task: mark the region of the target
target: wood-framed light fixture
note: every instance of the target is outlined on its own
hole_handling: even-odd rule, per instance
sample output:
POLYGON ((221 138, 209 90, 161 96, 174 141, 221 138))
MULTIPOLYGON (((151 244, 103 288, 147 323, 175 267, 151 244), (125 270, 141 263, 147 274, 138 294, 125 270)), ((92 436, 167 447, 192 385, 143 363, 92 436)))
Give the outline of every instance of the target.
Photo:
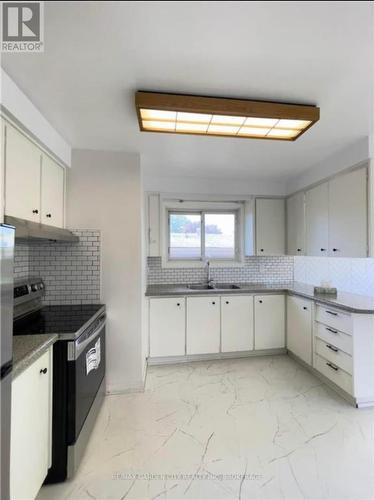
POLYGON ((294 141, 319 120, 319 108, 313 105, 290 104, 248 100, 162 93, 143 91, 138 91, 135 95, 135 102, 140 130, 150 132, 246 138, 271 140, 294 141))

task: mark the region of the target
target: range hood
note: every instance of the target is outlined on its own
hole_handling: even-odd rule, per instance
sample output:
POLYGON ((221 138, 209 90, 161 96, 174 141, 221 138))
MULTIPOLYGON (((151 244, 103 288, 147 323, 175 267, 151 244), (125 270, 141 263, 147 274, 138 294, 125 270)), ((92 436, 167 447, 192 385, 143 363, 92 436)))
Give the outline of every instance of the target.
POLYGON ((45 240, 67 242, 79 242, 79 237, 75 235, 70 231, 66 229, 59 228, 45 224, 37 223, 9 216, 4 216, 4 222, 15 227, 15 238, 25 240, 45 240))

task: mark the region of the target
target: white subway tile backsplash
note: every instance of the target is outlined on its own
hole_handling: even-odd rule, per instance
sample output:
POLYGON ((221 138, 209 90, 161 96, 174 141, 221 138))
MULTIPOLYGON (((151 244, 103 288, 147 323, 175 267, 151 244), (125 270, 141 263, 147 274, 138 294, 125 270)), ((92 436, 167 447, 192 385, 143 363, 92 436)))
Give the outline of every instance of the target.
POLYGON ((15 264, 14 275, 16 279, 31 276, 40 276, 46 284, 44 301, 45 305, 58 304, 71 304, 96 303, 100 302, 100 248, 101 242, 100 231, 76 230, 72 232, 80 237, 78 243, 56 243, 48 241, 17 242, 15 248, 15 264))
MULTIPOLYGON (((211 277, 217 282, 254 282, 258 283, 273 282, 285 282, 293 280, 293 257, 283 256, 277 257, 247 257, 245 261, 245 265, 240 267, 225 267, 223 268, 211 267, 211 277)), ((205 268, 162 268, 160 257, 148 257, 148 284, 197 283, 205 280, 207 272, 205 268)))

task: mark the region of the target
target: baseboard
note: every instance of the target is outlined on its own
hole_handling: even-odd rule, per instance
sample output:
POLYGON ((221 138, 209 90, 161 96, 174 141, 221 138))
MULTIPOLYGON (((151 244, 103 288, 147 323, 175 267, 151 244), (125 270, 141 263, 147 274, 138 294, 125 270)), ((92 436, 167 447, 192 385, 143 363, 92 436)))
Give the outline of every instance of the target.
POLYGON ((145 386, 145 379, 141 381, 140 381, 132 386, 127 388, 119 389, 108 389, 107 387, 106 394, 107 396, 124 394, 139 393, 144 392, 145 386))
POLYGON ((176 364, 203 361, 218 360, 240 358, 244 358, 261 356, 265 356, 286 354, 287 350, 283 347, 278 349, 273 349, 253 351, 245 351, 225 353, 217 353, 189 355, 180 356, 158 357, 148 358, 148 366, 159 365, 176 364))

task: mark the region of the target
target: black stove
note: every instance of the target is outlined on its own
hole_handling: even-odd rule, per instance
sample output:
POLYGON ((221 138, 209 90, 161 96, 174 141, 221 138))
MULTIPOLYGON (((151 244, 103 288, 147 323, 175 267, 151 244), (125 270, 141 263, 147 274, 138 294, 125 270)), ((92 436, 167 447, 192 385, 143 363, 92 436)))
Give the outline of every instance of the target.
POLYGON ((99 304, 69 305, 57 305, 43 306, 43 298, 45 294, 45 285, 40 277, 33 277, 15 281, 14 294, 14 313, 13 334, 18 335, 59 334, 58 340, 53 346, 53 392, 52 415, 52 463, 45 481, 47 483, 59 482, 72 477, 79 465, 96 418, 102 404, 105 392, 105 336, 106 316, 105 305, 99 304))
POLYGON ((86 305, 58 305, 44 306, 41 309, 15 321, 13 327, 13 335, 53 334, 68 335, 75 339, 78 332, 83 328, 85 324, 93 318, 98 312, 105 307, 101 304, 90 304, 86 305))

